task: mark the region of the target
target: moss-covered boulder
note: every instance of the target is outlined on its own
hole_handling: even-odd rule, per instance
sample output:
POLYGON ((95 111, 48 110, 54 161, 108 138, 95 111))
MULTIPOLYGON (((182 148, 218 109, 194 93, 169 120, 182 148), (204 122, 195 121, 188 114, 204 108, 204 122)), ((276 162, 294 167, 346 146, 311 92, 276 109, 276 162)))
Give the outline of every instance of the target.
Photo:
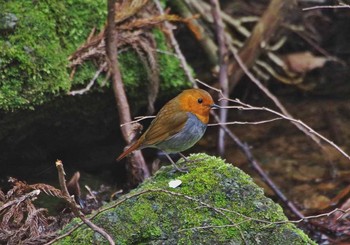
MULTIPOLYGON (((172 173, 172 166, 164 167, 153 177, 144 182, 141 186, 127 195, 122 197, 113 204, 109 204, 109 209, 99 214, 92 219, 94 223, 105 229, 115 240, 117 244, 316 244, 293 224, 287 222, 281 207, 270 199, 265 197, 261 188, 254 184, 251 178, 240 170, 218 158, 209 156, 205 154, 198 154, 189 158, 196 161, 188 163, 189 173, 172 173), (181 180, 182 184, 176 188, 170 188, 168 183, 172 180, 181 180)), ((96 244, 107 243, 99 234, 95 233, 84 225, 67 237, 57 243, 60 244, 96 244)), ((75 220, 66 227, 63 232, 69 231, 79 220, 75 220)))
POLYGON ((101 27, 106 17, 106 1, 49 1, 8 1, 0 0, 0 95, 0 109, 11 110, 31 107, 44 102, 61 92, 67 92, 71 86, 68 68, 68 57, 78 46, 82 44, 94 26, 101 27))
MULTIPOLYGON (((49 101, 56 96, 65 95, 69 90, 84 87, 95 75, 97 68, 92 61, 85 62, 75 70, 74 77, 70 77, 71 73, 68 58, 73 52, 85 42, 92 30, 96 28, 96 34, 105 27, 107 15, 107 1, 81 0, 71 0, 61 1, 57 0, 47 1, 32 1, 28 0, 14 1, 0 0, 0 110, 10 111, 31 108, 49 101)), ((182 87, 188 85, 177 57, 168 54, 170 49, 162 32, 158 30, 153 34, 157 42, 157 50, 160 50, 157 59, 157 63, 160 69, 160 86, 163 91, 176 87, 182 87)), ((139 92, 145 90, 149 81, 140 59, 133 50, 130 49, 120 55, 119 60, 124 81, 131 92, 134 97, 140 98, 139 92)), ((96 81, 97 89, 108 85, 105 81, 105 76, 101 74, 96 81)))

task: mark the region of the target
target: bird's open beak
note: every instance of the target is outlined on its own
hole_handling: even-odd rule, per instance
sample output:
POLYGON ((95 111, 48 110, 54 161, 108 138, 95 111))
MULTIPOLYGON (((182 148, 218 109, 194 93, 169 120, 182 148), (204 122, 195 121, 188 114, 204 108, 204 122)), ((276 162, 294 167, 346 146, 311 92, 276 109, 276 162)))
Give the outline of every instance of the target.
POLYGON ((213 105, 210 105, 211 109, 220 109, 220 106, 215 104, 211 104, 213 105))

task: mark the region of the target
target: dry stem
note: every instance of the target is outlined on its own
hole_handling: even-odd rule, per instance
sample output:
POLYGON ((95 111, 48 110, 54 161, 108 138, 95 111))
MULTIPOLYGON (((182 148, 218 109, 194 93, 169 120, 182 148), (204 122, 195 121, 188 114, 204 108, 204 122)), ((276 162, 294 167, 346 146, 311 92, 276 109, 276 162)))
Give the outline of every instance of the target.
MULTIPOLYGON (((229 96, 228 70, 228 51, 227 44, 228 46, 227 39, 225 33, 224 24, 222 20, 221 15, 220 5, 218 0, 211 0, 212 14, 216 29, 216 35, 219 48, 219 83, 224 95, 227 97, 229 96)), ((225 149, 225 134, 224 130, 220 127, 218 137, 218 150, 220 155, 224 157, 225 149)), ((220 123, 226 123, 227 119, 227 110, 220 109, 220 123)), ((220 106, 224 107, 228 105, 228 101, 220 101, 220 106)))
MULTIPOLYGON (((65 178, 65 174, 62 162, 58 160, 57 159, 56 164, 56 165, 58 172, 59 181, 64 200, 65 200, 76 217, 78 217, 88 226, 94 231, 99 233, 108 240, 109 244, 113 245, 115 244, 111 236, 101 228, 96 225, 86 218, 79 208, 73 197, 71 197, 68 191, 65 178)), ((51 244, 58 240, 54 240, 46 244, 51 244)))
MULTIPOLYGON (((106 50, 109 67, 111 72, 112 84, 117 106, 120 120, 121 124, 123 124, 131 121, 130 109, 121 75, 119 68, 117 57, 117 36, 118 34, 116 29, 114 20, 116 13, 115 8, 116 0, 108 0, 108 20, 106 38, 106 50)), ((138 183, 142 182, 145 178, 149 178, 150 174, 144 159, 140 151, 135 151, 131 156, 130 162, 133 169, 133 175, 138 183)), ((133 132, 130 124, 126 124, 125 126, 121 128, 122 133, 125 140, 129 145, 135 137, 135 132, 133 132)))

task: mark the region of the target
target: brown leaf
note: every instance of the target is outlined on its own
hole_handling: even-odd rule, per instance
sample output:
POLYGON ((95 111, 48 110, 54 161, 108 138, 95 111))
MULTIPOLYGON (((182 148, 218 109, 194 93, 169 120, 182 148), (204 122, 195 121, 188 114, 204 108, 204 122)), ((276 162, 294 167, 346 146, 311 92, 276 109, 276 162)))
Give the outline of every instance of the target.
POLYGON ((289 70, 293 72, 301 73, 305 73, 316 68, 318 68, 323 67, 325 63, 328 59, 326 57, 318 56, 314 56, 311 52, 307 51, 305 52, 292 53, 284 56, 283 59, 289 70))
POLYGON ((15 244, 27 244, 26 239, 30 239, 34 241, 40 238, 43 242, 47 242, 48 240, 45 241, 43 236, 48 232, 52 232, 52 230, 48 223, 54 220, 47 216, 47 210, 42 208, 38 209, 34 206, 33 202, 42 191, 47 194, 60 197, 61 195, 61 191, 49 185, 39 183, 39 184, 28 185, 26 182, 18 180, 14 178, 8 178, 13 187, 6 194, 1 197, 3 203, 0 207, 0 243, 15 244))
POLYGON ((115 16, 115 22, 118 23, 122 22, 127 19, 133 16, 148 3, 148 0, 125 0, 127 1, 123 1, 121 4, 117 4, 116 8, 117 10, 115 16))
POLYGON ((323 195, 320 195, 316 193, 314 193, 314 194, 304 200, 303 204, 306 209, 310 209, 319 210, 326 206, 330 201, 329 198, 323 195))
POLYGON ((5 200, 5 196, 4 192, 0 189, 0 202, 4 202, 5 200))
POLYGON ((33 184, 28 186, 31 188, 31 189, 43 191, 45 194, 61 198, 63 198, 62 191, 50 185, 41 183, 37 183, 39 184, 33 184))

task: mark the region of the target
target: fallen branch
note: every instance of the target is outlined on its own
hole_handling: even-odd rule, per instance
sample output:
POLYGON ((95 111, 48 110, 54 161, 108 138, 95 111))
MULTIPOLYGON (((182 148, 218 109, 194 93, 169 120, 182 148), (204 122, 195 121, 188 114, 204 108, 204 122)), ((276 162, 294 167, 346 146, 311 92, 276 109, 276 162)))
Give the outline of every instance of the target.
MULTIPOLYGON (((85 216, 78 207, 78 206, 73 197, 71 197, 66 186, 65 173, 62 162, 58 160, 56 162, 56 167, 58 171, 58 173, 59 181, 64 200, 65 200, 76 217, 79 217, 83 222, 85 224, 91 228, 94 231, 99 233, 108 240, 109 244, 113 245, 115 244, 111 236, 101 228, 96 225, 89 220, 85 216)), ((58 240, 54 240, 46 244, 51 244, 58 240)))

